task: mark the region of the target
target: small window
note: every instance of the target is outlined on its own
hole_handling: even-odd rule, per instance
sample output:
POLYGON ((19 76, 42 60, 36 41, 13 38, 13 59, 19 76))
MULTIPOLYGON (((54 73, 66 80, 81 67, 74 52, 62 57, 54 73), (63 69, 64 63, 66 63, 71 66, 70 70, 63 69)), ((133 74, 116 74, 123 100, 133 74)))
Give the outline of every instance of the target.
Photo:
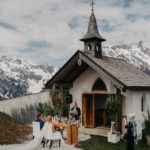
POLYGON ((91 51, 91 45, 89 43, 88 47, 88 51, 91 51))
POLYGON ((96 45, 96 51, 99 51, 99 45, 96 45))
POLYGON ((144 94, 141 99, 141 112, 145 112, 146 110, 146 99, 144 94))

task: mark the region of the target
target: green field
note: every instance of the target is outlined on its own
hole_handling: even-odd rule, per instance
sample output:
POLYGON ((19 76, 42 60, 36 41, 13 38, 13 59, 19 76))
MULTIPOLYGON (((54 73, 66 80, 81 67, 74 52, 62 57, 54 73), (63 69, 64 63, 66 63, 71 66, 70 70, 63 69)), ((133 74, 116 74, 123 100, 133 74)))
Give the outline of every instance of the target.
MULTIPOLYGON (((116 144, 112 144, 107 142, 107 138, 99 136, 91 136, 91 140, 90 138, 89 140, 80 142, 81 146, 83 150, 123 150, 127 149, 124 147, 126 147, 126 143, 122 140, 118 143, 116 144)), ((144 143, 146 142, 140 141, 139 141, 137 146, 135 146, 135 150, 150 150, 150 146, 148 146, 144 143)))

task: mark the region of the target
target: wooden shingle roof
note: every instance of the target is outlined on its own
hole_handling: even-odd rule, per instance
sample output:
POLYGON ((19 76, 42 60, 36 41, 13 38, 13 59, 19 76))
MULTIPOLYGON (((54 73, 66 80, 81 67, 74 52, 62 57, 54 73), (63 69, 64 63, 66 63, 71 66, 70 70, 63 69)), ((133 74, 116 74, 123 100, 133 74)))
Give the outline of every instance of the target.
POLYGON ((86 35, 81 39, 79 40, 84 41, 91 39, 94 39, 92 38, 97 39, 101 41, 105 41, 105 39, 100 35, 97 27, 97 23, 96 18, 94 14, 94 12, 92 12, 92 13, 89 20, 88 29, 86 35))
POLYGON ((123 90, 129 89, 134 90, 150 90, 150 76, 141 71, 134 66, 123 60, 113 58, 104 56, 101 58, 96 58, 90 54, 81 51, 77 51, 68 61, 45 85, 46 88, 51 88, 53 84, 60 83, 66 84, 71 83, 79 76, 89 67, 93 68, 93 69, 99 73, 104 75, 107 78, 117 87, 123 90), (78 65, 79 58, 82 62, 82 65, 78 65))
POLYGON ((96 58, 88 54, 84 54, 91 59, 98 65, 103 68, 113 76, 123 83, 125 85, 128 87, 144 87, 149 86, 150 88, 150 76, 141 71, 131 64, 130 64, 124 60, 117 59, 109 57, 102 56, 104 57, 101 59, 96 58))

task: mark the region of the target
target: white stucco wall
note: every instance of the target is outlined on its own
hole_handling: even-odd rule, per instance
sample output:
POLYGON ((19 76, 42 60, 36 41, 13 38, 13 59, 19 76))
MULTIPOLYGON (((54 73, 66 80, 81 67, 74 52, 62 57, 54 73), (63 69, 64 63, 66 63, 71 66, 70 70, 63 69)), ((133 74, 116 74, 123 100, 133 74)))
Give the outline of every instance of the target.
POLYGON ((110 82, 108 79, 103 76, 99 74, 94 70, 92 68, 88 68, 85 72, 78 77, 73 83, 73 88, 70 89, 70 94, 74 95, 73 96, 73 101, 75 101, 79 104, 78 105, 81 109, 82 111, 82 94, 87 92, 91 92, 92 88, 93 85, 97 78, 99 77, 105 82, 107 89, 109 93, 113 93, 115 92, 115 88, 114 87, 110 82))
POLYGON ((150 106, 150 91, 127 91, 125 94, 125 114, 133 113, 136 114, 136 118, 135 119, 137 123, 137 128, 138 136, 141 137, 142 133, 142 124, 144 120, 144 119, 143 115, 148 113, 147 112, 147 111, 150 106), (145 112, 142 112, 141 108, 141 104, 142 96, 145 95, 146 101, 146 107, 145 112))
MULTIPOLYGON (((97 73, 96 71, 91 68, 89 68, 75 80, 73 84, 73 88, 70 89, 70 94, 74 95, 73 96, 73 101, 76 101, 81 109, 82 112, 82 94, 85 93, 91 92, 93 84, 99 76, 105 83, 107 87, 108 93, 116 93, 115 90, 115 89, 111 82, 106 78, 97 73)), ((150 91, 129 91, 129 90, 124 93, 121 94, 125 96, 124 109, 124 114, 135 113, 136 115, 137 129, 138 134, 139 138, 141 137, 142 133, 142 124, 144 120, 143 116, 144 112, 141 112, 141 99, 144 93, 146 98, 146 105, 148 110, 148 105, 150 108, 150 91)))
POLYGON ((21 121, 25 121, 32 120, 36 115, 37 114, 36 107, 39 103, 52 102, 50 96, 49 91, 46 91, 36 94, 26 96, 15 98, 5 100, 1 100, 0 103, 0 111, 10 115, 10 116, 14 117, 14 119, 21 121), (27 114, 28 112, 28 116, 27 114))
POLYGON ((133 100, 133 95, 132 91, 126 91, 126 92, 121 94, 124 96, 125 96, 125 101, 124 105, 125 103, 124 110, 124 114, 126 114, 127 116, 128 113, 133 111, 133 103, 132 98, 133 100))

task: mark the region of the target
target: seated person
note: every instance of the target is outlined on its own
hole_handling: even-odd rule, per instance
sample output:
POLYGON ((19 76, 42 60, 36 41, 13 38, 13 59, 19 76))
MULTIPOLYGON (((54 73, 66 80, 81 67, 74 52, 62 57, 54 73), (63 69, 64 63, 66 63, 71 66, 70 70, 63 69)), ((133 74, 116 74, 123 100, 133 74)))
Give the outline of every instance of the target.
POLYGON ((40 131, 42 129, 44 125, 43 118, 42 114, 38 114, 37 116, 37 120, 34 121, 41 123, 40 124, 40 131))
MULTIPOLYGON (((47 140, 59 140, 59 145, 60 147, 60 142, 64 143, 62 136, 60 133, 61 132, 56 131, 54 126, 52 122, 52 116, 48 116, 47 121, 45 124, 45 126, 47 130, 47 132, 45 132, 44 138, 47 140)), ((52 145, 52 144, 53 143, 49 144, 52 145)))
POLYGON ((61 137, 60 133, 56 131, 56 130, 52 122, 52 116, 49 115, 47 118, 47 124, 49 124, 53 127, 52 128, 53 135, 57 135, 56 134, 60 136, 61 137))

